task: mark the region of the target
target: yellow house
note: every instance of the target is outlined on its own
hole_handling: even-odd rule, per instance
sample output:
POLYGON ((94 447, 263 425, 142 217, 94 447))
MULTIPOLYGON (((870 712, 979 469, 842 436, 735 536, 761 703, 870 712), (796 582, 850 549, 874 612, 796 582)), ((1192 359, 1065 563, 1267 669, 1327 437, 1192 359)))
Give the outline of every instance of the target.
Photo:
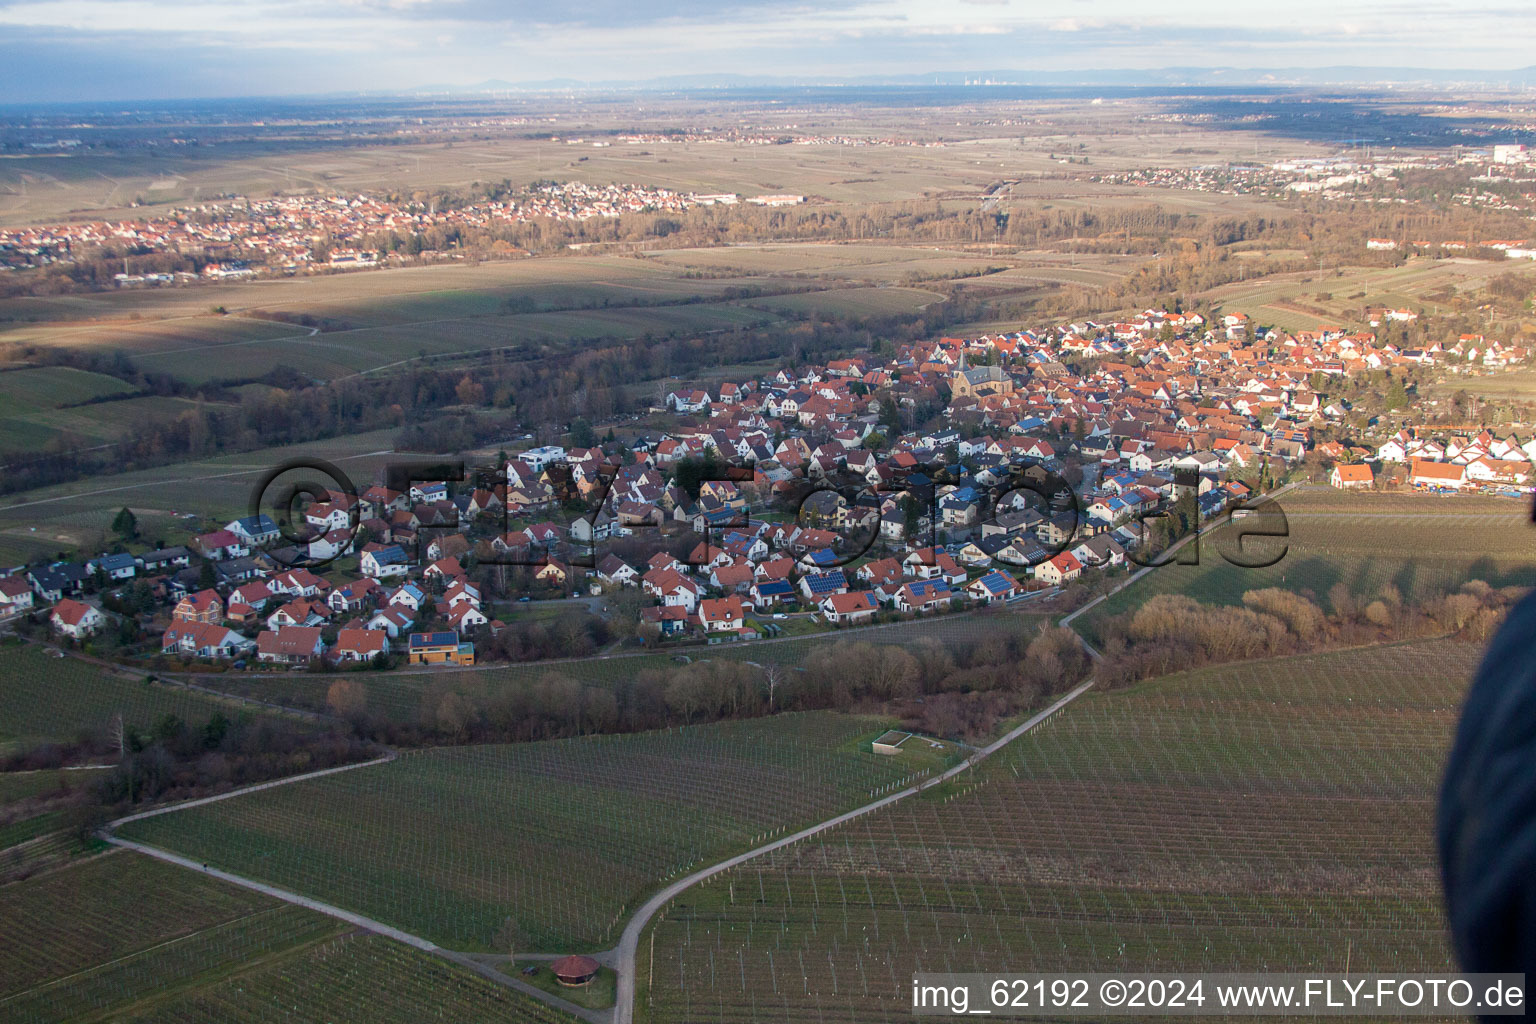
POLYGON ((447 631, 431 633, 410 633, 407 651, 407 659, 409 664, 448 664, 462 666, 473 666, 475 662, 474 645, 469 642, 460 642, 458 632, 447 631))

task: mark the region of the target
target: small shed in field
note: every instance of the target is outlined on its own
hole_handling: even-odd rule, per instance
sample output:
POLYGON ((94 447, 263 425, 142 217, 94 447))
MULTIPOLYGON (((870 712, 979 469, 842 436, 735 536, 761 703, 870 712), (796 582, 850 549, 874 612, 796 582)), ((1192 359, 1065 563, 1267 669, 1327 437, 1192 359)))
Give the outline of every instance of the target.
POLYGON ((577 987, 587 985, 598 973, 601 965, 593 957, 582 955, 570 955, 552 963, 550 968, 551 972, 559 983, 566 986, 577 987))
POLYGON ((901 745, 911 738, 912 734, 898 730, 890 730, 883 734, 872 742, 872 749, 874 753, 884 755, 895 755, 900 753, 901 745))

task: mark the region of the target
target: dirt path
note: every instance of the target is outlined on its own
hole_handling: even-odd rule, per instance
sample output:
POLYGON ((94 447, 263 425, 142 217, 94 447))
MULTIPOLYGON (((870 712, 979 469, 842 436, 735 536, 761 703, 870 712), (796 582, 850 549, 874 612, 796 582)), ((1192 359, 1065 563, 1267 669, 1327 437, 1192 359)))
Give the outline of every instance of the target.
POLYGON ((451 961, 487 979, 541 1000, 593 1024, 609 1024, 610 1011, 592 1011, 567 1003, 528 983, 502 973, 471 955, 443 948, 423 937, 319 900, 250 878, 221 870, 169 851, 118 837, 115 832, 121 825, 140 820, 348 771, 387 764, 399 756, 391 750, 385 756, 368 761, 326 769, 240 788, 215 796, 172 804, 129 815, 110 822, 98 833, 107 843, 299 906, 327 915, 362 929, 382 935, 422 951, 451 961))
POLYGON ((631 1024, 633 1017, 636 954, 640 936, 654 915, 684 891, 703 880, 770 852, 811 837, 913 795, 930 786, 955 777, 1049 719, 1092 687, 1094 683, 1091 678, 1067 693, 1052 704, 987 746, 979 749, 964 761, 938 776, 775 841, 730 858, 678 880, 654 895, 641 906, 626 926, 618 946, 610 952, 617 974, 617 998, 611 1024, 631 1024))

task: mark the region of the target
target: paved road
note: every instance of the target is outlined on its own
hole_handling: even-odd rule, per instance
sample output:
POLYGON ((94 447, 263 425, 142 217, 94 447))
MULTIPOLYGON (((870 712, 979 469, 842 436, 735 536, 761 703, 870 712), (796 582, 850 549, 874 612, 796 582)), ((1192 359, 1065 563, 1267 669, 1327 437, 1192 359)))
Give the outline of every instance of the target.
POLYGON ((454 962, 493 982, 512 988, 555 1006, 592 1024, 609 1024, 611 1013, 607 1011, 591 1011, 554 998, 548 993, 518 978, 504 974, 491 965, 471 955, 442 948, 424 937, 401 930, 385 923, 282 888, 221 870, 163 849, 121 838, 114 834, 117 828, 130 822, 184 810, 260 791, 390 762, 399 755, 392 751, 384 756, 370 761, 336 767, 244 787, 211 797, 176 803, 125 816, 108 823, 99 833, 103 840, 114 846, 126 849, 344 921, 356 927, 388 937, 422 951, 454 962))
POLYGON ((626 926, 618 946, 612 951, 617 973, 617 1000, 612 1016, 612 1024, 632 1024, 635 991, 636 953, 641 933, 654 915, 684 891, 703 880, 767 853, 800 841, 911 796, 930 785, 952 778, 1041 724, 1089 689, 1094 684, 1092 679, 1076 687, 1045 709, 941 775, 775 841, 738 855, 682 878, 656 893, 639 908, 626 926))

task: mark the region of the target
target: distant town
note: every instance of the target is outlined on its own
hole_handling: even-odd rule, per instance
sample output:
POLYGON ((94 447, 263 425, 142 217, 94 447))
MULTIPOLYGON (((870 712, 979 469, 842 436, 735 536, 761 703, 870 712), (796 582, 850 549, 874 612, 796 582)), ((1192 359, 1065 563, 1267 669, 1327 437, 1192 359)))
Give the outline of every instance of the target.
POLYGON ((0 268, 22 270, 73 262, 79 254, 98 255, 104 247, 139 256, 174 254, 198 258, 196 271, 118 273, 113 279, 118 286, 156 285, 196 279, 225 280, 311 269, 340 270, 379 267, 407 259, 448 258, 457 231, 537 220, 578 221, 643 212, 680 211, 700 206, 746 203, 764 206, 796 205, 804 196, 683 193, 634 185, 591 186, 578 182, 541 184, 496 199, 439 208, 432 200, 393 200, 369 195, 328 195, 265 198, 234 197, 182 208, 146 220, 102 221, 0 229, 0 268), (444 240, 444 248, 423 248, 434 231, 444 240))

